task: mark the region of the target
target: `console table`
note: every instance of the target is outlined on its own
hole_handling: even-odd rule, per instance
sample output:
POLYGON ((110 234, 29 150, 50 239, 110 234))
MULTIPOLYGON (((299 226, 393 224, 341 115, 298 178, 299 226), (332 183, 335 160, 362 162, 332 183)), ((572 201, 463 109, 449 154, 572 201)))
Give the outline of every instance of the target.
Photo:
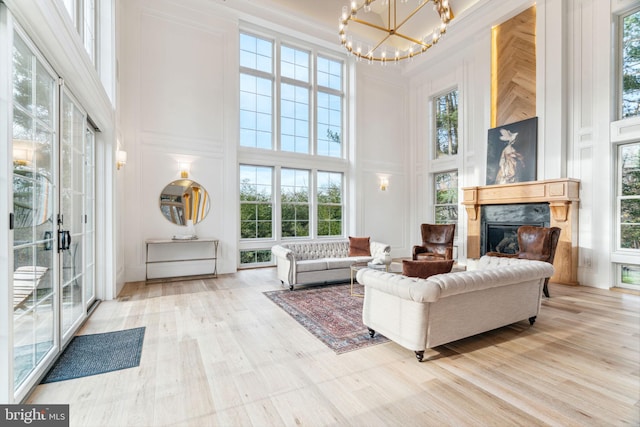
POLYGON ((200 238, 191 240, 157 239, 146 239, 146 280, 206 275, 217 277, 217 256, 219 240, 212 238, 200 238))

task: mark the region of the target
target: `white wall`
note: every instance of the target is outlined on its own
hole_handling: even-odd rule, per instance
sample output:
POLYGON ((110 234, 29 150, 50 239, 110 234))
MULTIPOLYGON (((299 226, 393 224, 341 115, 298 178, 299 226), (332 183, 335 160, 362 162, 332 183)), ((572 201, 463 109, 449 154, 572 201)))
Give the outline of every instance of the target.
MULTIPOLYGON (((224 273, 236 270, 238 245, 237 202, 237 36, 241 19, 336 49, 335 35, 314 26, 295 25, 289 31, 287 18, 273 9, 260 11, 260 4, 216 3, 199 0, 121 0, 120 82, 122 139, 131 159, 125 170, 124 220, 126 277, 128 281, 144 279, 144 239, 154 237, 167 237, 180 231, 160 216, 157 200, 161 188, 178 175, 177 162, 184 159, 193 161, 192 176, 211 193, 213 205, 209 216, 198 228, 198 234, 218 237, 222 241, 219 271, 224 273)), ((530 0, 499 1, 487 0, 458 15, 439 45, 404 66, 354 65, 355 84, 351 89, 356 101, 350 112, 349 133, 355 143, 351 147, 348 198, 354 208, 348 220, 348 235, 366 235, 391 244, 394 256, 407 256, 419 238, 419 224, 433 219, 430 175, 434 168, 459 168, 461 186, 482 185, 485 181, 486 139, 490 121, 490 64, 491 28, 535 4, 530 0), (428 156, 429 98, 456 85, 461 90, 460 133, 461 157, 434 163, 428 156), (389 189, 384 193, 377 188, 381 174, 389 177, 389 189)), ((538 179, 568 177, 581 179, 579 280, 581 284, 606 288, 612 284, 610 257, 613 185, 608 127, 611 117, 612 84, 609 58, 611 2, 603 0, 537 1, 538 115, 540 119, 538 179)), ((466 213, 460 205, 459 255, 465 259, 466 213)))
POLYGON ((355 100, 356 111, 355 124, 355 192, 356 208, 354 212, 356 234, 362 236, 371 236, 372 240, 391 244, 392 256, 406 256, 410 253, 409 226, 411 207, 407 202, 410 194, 411 172, 406 166, 409 156, 408 131, 407 121, 408 113, 407 101, 408 85, 400 76, 398 70, 392 64, 384 68, 364 63, 357 63, 355 100), (385 191, 380 190, 380 180, 384 176, 390 183, 385 191))
MULTIPOLYGON (((207 218, 197 226, 197 235, 218 237, 221 241, 218 270, 221 274, 236 271, 238 246, 237 163, 238 30, 240 19, 255 24, 269 25, 277 31, 287 32, 287 19, 266 23, 260 18, 208 2, 193 0, 177 3, 170 0, 128 0, 119 2, 120 30, 120 134, 129 158, 124 174, 126 180, 123 213, 125 275, 127 281, 144 280, 145 239, 169 237, 182 231, 165 220, 158 209, 158 197, 163 187, 178 176, 178 160, 192 161, 191 178, 203 185, 211 195, 212 208, 207 218)), ((369 235, 375 240, 389 242, 397 253, 404 255, 408 248, 406 226, 410 211, 405 205, 408 177, 405 164, 408 153, 403 123, 407 85, 398 83, 398 70, 375 70, 358 63, 357 105, 350 115, 357 125, 352 127, 357 153, 350 155, 352 162, 348 176, 355 176, 357 184, 350 187, 348 203, 357 206, 348 222, 347 235, 369 235), (378 174, 389 174, 390 186, 386 193, 378 189, 378 174)), ((318 31, 318 36, 297 34, 315 43, 337 49, 335 41, 328 42, 324 33, 318 31)))
POLYGON ((208 216, 195 226, 197 234, 203 237, 217 237, 220 241, 218 267, 220 274, 236 270, 236 168, 237 90, 237 21, 219 16, 217 9, 198 2, 142 1, 120 1, 120 55, 121 137, 129 157, 125 172, 126 180, 123 211, 125 269, 127 281, 144 280, 145 274, 146 238, 167 238, 185 231, 164 218, 159 209, 159 196, 164 186, 179 177, 178 162, 185 161, 191 164, 190 178, 201 184, 210 194, 211 206, 208 216))
MULTIPOLYGON (((611 6, 607 0, 576 0, 566 3, 555 0, 537 1, 537 114, 539 118, 538 180, 565 177, 581 179, 579 222, 579 282, 583 285, 605 288, 613 286, 612 269, 610 263, 614 181, 608 129, 611 115, 612 79, 609 60, 611 55, 611 6)), ((411 99, 413 128, 411 152, 415 154, 415 181, 412 193, 417 205, 411 228, 415 229, 421 222, 432 220, 431 205, 433 198, 429 177, 434 167, 447 167, 430 160, 427 144, 430 128, 422 123, 431 97, 457 84, 461 92, 460 131, 460 144, 463 155, 449 165, 460 168, 460 186, 484 185, 485 179, 487 131, 490 127, 490 93, 491 27, 519 13, 533 4, 527 1, 513 1, 507 5, 500 1, 501 9, 493 7, 496 2, 481 3, 470 13, 457 17, 438 49, 446 44, 446 50, 436 52, 424 61, 409 68, 406 74, 411 77, 411 99)), ((460 231, 465 235, 466 213, 460 205, 460 231)), ((458 241, 461 259, 466 256, 465 240, 458 241)))

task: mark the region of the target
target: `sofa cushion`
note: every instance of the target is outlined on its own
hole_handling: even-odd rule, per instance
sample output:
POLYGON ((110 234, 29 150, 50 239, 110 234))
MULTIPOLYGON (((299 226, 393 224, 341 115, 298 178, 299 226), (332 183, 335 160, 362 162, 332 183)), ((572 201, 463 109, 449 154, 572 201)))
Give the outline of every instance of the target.
POLYGON ((427 278, 437 274, 449 273, 453 267, 454 260, 420 260, 416 261, 410 260, 403 260, 402 266, 403 270, 402 274, 409 277, 427 278))
POLYGON ((352 257, 355 256, 371 256, 370 247, 370 237, 353 237, 349 236, 349 252, 348 256, 352 257))
POLYGON ((323 270, 327 270, 328 267, 325 259, 319 259, 317 260, 304 260, 296 262, 296 269, 298 273, 303 272, 318 271, 323 270))
POLYGON ((353 258, 328 258, 326 259, 327 267, 328 269, 332 269, 349 268, 355 262, 353 258))

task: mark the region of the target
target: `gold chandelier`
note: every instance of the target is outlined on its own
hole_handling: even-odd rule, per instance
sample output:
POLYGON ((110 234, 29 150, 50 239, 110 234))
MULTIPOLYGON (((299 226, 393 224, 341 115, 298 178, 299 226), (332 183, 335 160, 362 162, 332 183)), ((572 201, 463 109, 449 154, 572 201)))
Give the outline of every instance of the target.
MULTIPOLYGON (((386 23, 379 24, 359 18, 359 14, 369 14, 372 10, 372 5, 376 0, 366 0, 358 6, 357 0, 352 0, 350 6, 343 6, 339 24, 339 32, 341 43, 348 52, 356 56, 358 60, 377 61, 384 63, 408 59, 425 52, 435 44, 446 32, 447 26, 453 18, 453 13, 449 5, 449 0, 417 0, 418 4, 416 8, 409 12, 398 23, 398 0, 378 0, 380 6, 376 8, 382 16, 386 11, 386 23), (433 8, 440 18, 440 22, 433 31, 425 36, 410 36, 400 31, 403 26, 409 26, 408 22, 429 3, 433 3, 433 8), (380 32, 384 33, 377 43, 364 48, 362 42, 354 42, 352 37, 347 31, 350 22, 362 25, 364 29, 373 29, 376 34, 380 32), (391 50, 387 54, 387 48, 391 50)), ((400 0, 400 3, 407 3, 408 0, 400 0)), ((376 13, 371 13, 373 19, 376 13)))

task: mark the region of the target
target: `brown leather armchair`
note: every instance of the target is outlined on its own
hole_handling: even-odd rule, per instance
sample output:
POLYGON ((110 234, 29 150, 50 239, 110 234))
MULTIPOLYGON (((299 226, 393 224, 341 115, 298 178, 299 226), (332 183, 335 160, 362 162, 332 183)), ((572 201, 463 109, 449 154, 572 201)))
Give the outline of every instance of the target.
POLYGON ((441 259, 448 260, 453 259, 453 243, 455 231, 455 224, 421 224, 422 244, 414 246, 412 252, 412 260, 431 259, 441 259))
MULTIPOLYGON (((555 253, 561 230, 557 227, 522 226, 518 228, 517 235, 519 248, 519 252, 515 254, 506 254, 495 252, 489 252, 485 255, 492 256, 515 257, 523 259, 527 259, 543 261, 553 264, 555 253)), ((544 295, 549 298, 548 285, 549 278, 546 278, 543 289, 544 295)))

